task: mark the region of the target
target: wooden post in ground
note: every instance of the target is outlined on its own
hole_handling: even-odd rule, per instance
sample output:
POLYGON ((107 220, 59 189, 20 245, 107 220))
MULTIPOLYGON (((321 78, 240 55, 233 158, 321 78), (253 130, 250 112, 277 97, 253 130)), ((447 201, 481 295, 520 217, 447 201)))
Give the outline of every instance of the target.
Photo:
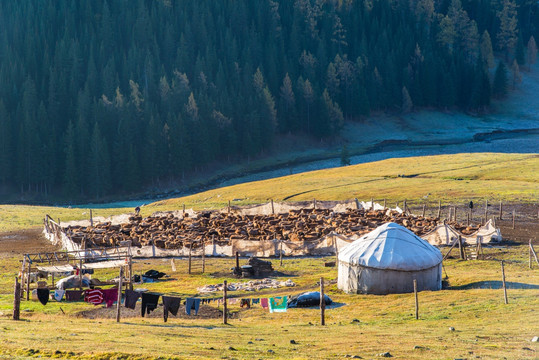
POLYGON ((371 211, 374 211, 374 200, 371 196, 371 211))
POLYGON ((438 214, 437 218, 440 219, 441 215, 441 200, 439 200, 438 213, 438 214))
POLYGON ((29 260, 27 263, 27 265, 28 265, 26 273, 26 300, 29 301, 30 297, 30 278, 31 264, 29 260))
POLYGON ((231 206, 230 203, 231 203, 229 199, 228 202, 228 208, 227 213, 230 214, 230 210, 231 206))
POLYGON ((274 202, 272 198, 271 200, 271 204, 272 214, 275 214, 274 209, 274 202))
POLYGON ((122 290, 123 270, 123 266, 121 266, 120 269, 119 277, 118 290, 117 304, 116 315, 116 322, 120 322, 120 318, 122 290))
POLYGON ((532 269, 532 247, 531 238, 529 241, 529 269, 532 269))
POLYGON ((512 229, 515 229, 515 211, 513 208, 512 215, 512 229))
POLYGON ((383 203, 384 211, 387 207, 386 206, 386 198, 385 200, 384 198, 383 203))
POLYGON ((484 224, 486 224, 488 220, 488 200, 486 200, 485 203, 484 221, 484 224))
POLYGON ((403 213, 406 214, 407 212, 407 201, 408 200, 404 199, 403 208, 403 213))
POLYGON ((360 204, 358 199, 356 198, 354 199, 356 204, 356 209, 360 209, 360 204))
POLYGON ((79 251, 79 281, 80 283, 79 290, 83 291, 82 290, 82 284, 83 286, 82 280, 83 276, 82 272, 83 266, 83 260, 81 256, 81 254, 79 251))
POLYGON ((499 220, 502 220, 502 208, 503 210, 502 205, 502 201, 500 201, 499 206, 499 220))
POLYGON ((324 279, 322 276, 320 279, 320 307, 321 325, 324 326, 325 324, 325 308, 324 289, 324 279))
POLYGON ((130 244, 129 246, 129 250, 128 265, 128 270, 129 278, 128 282, 129 286, 129 290, 133 291, 133 276, 132 261, 132 257, 130 248, 130 244))
POLYGON ((20 312, 21 292, 21 286, 19 282, 18 277, 15 277, 14 296, 13 316, 13 320, 19 320, 20 318, 20 312))
POLYGON ((413 279, 414 294, 415 298, 415 318, 417 321, 418 317, 418 295, 417 284, 417 280, 415 279, 413 279))
POLYGON ((470 223, 470 216, 471 210, 470 213, 467 214, 467 224, 469 227, 470 223))
POLYGON ((465 259, 464 252, 464 248, 462 243, 462 239, 461 235, 458 236, 458 240, 460 255, 460 259, 465 259))
POLYGON ((280 243, 280 265, 282 268, 283 264, 283 241, 281 238, 280 243))
POLYGON ((202 273, 205 273, 205 239, 202 239, 202 273))
POLYGON ((90 209, 90 224, 93 228, 93 216, 92 209, 90 209))
POLYGON ((190 244, 189 250, 188 267, 188 274, 191 274, 192 264, 192 241, 190 244))
POLYGON ((313 199, 313 209, 316 209, 317 203, 316 199, 313 199))
POLYGON ((238 272, 240 272, 239 259, 239 253, 237 250, 235 254, 236 268, 238 272))
POLYGON ((457 208, 455 205, 454 210, 454 221, 457 222, 457 208))
POLYGON ((502 278, 502 285, 504 293, 504 303, 507 304, 508 304, 507 293, 505 278, 504 266, 504 262, 505 261, 501 260, 502 278))
POLYGON ((422 211, 422 217, 425 218, 425 212, 426 206, 427 205, 423 204, 422 211))
POLYGON ((530 238, 529 246, 532 254, 537 264, 539 265, 539 260, 537 255, 531 242, 531 240, 530 238))
POLYGON ((183 204, 182 206, 183 212, 183 216, 185 213, 185 204, 183 204))
POLYGON ((223 293, 223 324, 227 324, 227 282, 228 281, 224 280, 223 293))

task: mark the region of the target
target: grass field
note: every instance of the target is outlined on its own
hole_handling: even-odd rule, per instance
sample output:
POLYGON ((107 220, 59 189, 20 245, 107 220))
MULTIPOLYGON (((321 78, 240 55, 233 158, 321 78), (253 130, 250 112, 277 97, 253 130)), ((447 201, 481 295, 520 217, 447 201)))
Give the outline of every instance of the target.
MULTIPOLYGON (((147 216, 156 211, 161 211, 181 209, 183 205, 197 210, 221 208, 227 205, 229 200, 235 205, 263 203, 271 199, 276 201, 327 200, 349 200, 355 198, 366 201, 372 199, 386 199, 391 202, 399 202, 408 199, 409 203, 413 201, 435 205, 441 200, 443 204, 486 199, 490 201, 531 202, 539 200, 539 155, 529 154, 509 154, 481 153, 469 154, 445 155, 384 160, 377 162, 310 172, 273 179, 216 189, 185 197, 161 201, 142 207, 142 215, 147 216)), ((89 219, 89 210, 54 207, 11 205, 0 205, 0 232, 37 226, 41 226, 45 213, 63 221, 89 219)), ((133 209, 94 209, 93 216, 109 216, 123 213, 133 209)))
MULTIPOLYGON (((281 268, 278 260, 272 260, 281 280, 292 279, 298 287, 252 293, 231 293, 232 296, 259 297, 295 294, 319 288, 317 284, 321 276, 327 280, 326 291, 340 306, 326 310, 326 326, 319 326, 319 309, 291 309, 285 314, 271 314, 261 308, 240 309, 239 305, 230 305, 232 316, 227 326, 218 318, 170 318, 166 325, 161 318, 128 317, 117 323, 111 318, 90 319, 80 315, 82 311, 100 311, 99 307, 82 303, 51 302, 45 306, 36 301, 22 301, 22 322, 10 321, 13 299, 13 282, 20 268, 21 254, 0 252, 0 359, 62 358, 93 359, 333 359, 356 356, 366 359, 376 359, 380 353, 389 352, 395 359, 538 359, 539 344, 530 341, 539 334, 539 266, 528 269, 528 247, 521 245, 485 248, 486 260, 464 261, 450 258, 444 262, 444 272, 450 287, 438 292, 425 291, 419 294, 419 320, 414 319, 414 294, 398 294, 385 296, 344 294, 336 288, 337 269, 324 267, 324 262, 335 258, 289 258, 281 268), (503 302, 500 265, 502 259, 506 261, 509 305, 503 302)), ((235 205, 265 202, 269 199, 295 201, 304 200, 387 199, 392 202, 403 201, 456 203, 471 199, 501 200, 514 203, 537 202, 539 191, 539 156, 516 154, 461 154, 417 158, 397 159, 307 173, 213 190, 188 197, 163 201, 143 207, 144 217, 156 211, 180 209, 183 205, 197 209, 223 208, 231 199, 235 205)), ((175 292, 182 296, 196 296, 200 285, 239 281, 229 276, 234 259, 210 258, 206 274, 187 275, 185 259, 176 259, 177 272, 171 272, 170 259, 141 259, 133 266, 136 273, 156 269, 171 275, 166 281, 142 285, 147 289, 159 292, 175 292)), ((30 206, 0 206, 0 232, 40 226, 45 213, 63 221, 89 218, 88 210, 30 206)), ((107 216, 122 213, 127 209, 103 209, 93 211, 94 216, 107 216)), ((118 275, 114 270, 101 270, 93 276, 104 280, 118 275)))
MULTIPOLYGON (((537 359, 538 344, 529 342, 539 331, 536 310, 539 305, 539 269, 528 270, 527 249, 523 246, 512 246, 503 249, 489 248, 485 251, 490 260, 468 261, 448 259, 444 265, 451 288, 436 292, 427 291, 419 293, 420 319, 414 320, 414 294, 400 294, 383 296, 342 294, 333 283, 326 286, 328 294, 342 306, 327 310, 326 327, 319 326, 319 311, 315 309, 291 309, 285 314, 271 314, 261 308, 242 309, 236 304, 229 307, 234 314, 228 325, 223 325, 221 319, 177 319, 172 316, 166 324, 159 318, 125 318, 118 324, 112 319, 86 319, 76 316, 81 311, 96 307, 83 303, 50 303, 45 306, 36 301, 22 302, 22 322, 10 321, 13 278, 18 268, 18 259, 3 259, 1 263, 0 294, 0 358, 35 357, 94 359, 176 359, 193 358, 252 359, 265 358, 310 359, 334 359, 353 354, 369 360, 388 350, 396 359, 452 359, 457 358, 506 359, 537 359), (505 259, 509 304, 504 306, 500 268, 500 259, 505 259), (478 288, 487 281, 490 288, 478 288), (529 289, 518 289, 528 283, 529 289)), ((184 296, 194 296, 201 284, 239 281, 226 275, 233 265, 234 259, 209 259, 207 274, 186 275, 186 260, 176 260, 177 272, 171 273, 169 260, 141 260, 135 264, 135 272, 153 268, 172 275, 168 280, 143 286, 157 292, 176 292, 184 296)), ((285 259, 282 269, 276 259, 272 263, 280 273, 279 280, 292 279, 301 290, 317 289, 317 282, 322 275, 329 284, 336 279, 337 269, 322 266, 326 258, 285 259)), ((262 297, 300 293, 299 289, 287 288, 283 290, 264 290, 260 293, 238 293, 247 297, 262 297)), ((117 275, 109 270, 95 275, 102 279, 117 275)))

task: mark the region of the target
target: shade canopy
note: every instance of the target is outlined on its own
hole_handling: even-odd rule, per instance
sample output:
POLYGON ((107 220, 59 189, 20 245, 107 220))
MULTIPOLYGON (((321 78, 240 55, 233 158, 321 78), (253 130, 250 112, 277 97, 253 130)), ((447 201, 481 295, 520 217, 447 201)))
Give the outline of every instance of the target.
POLYGON ((431 268, 441 263, 443 258, 441 253, 438 249, 416 235, 405 227, 395 223, 386 223, 347 246, 339 253, 339 262, 343 262, 355 265, 372 268, 402 271, 416 271, 431 268))

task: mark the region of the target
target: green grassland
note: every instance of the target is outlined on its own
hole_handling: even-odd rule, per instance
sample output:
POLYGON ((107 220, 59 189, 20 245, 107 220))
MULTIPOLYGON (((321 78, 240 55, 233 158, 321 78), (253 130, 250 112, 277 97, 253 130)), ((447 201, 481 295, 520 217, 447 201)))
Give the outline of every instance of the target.
MULTIPOLYGON (((376 359, 380 353, 388 351, 397 359, 538 359, 538 344, 529 341, 539 334, 537 310, 539 306, 539 266, 528 269, 528 249, 524 245, 485 248, 488 260, 465 261, 450 258, 444 262, 444 273, 450 286, 441 291, 419 293, 420 320, 414 319, 414 294, 374 295, 346 295, 336 288, 337 268, 324 267, 324 262, 335 259, 324 257, 288 258, 280 268, 278 260, 272 260, 278 279, 294 281, 298 287, 263 291, 258 293, 232 292, 232 296, 261 297, 296 294, 306 290, 317 289, 320 277, 325 277, 327 293, 342 306, 326 310, 326 326, 319 326, 319 309, 291 309, 285 314, 271 314, 261 308, 240 309, 239 305, 230 305, 232 316, 227 326, 218 318, 170 318, 166 325, 161 318, 125 317, 119 324, 109 318, 88 319, 80 316, 81 311, 96 309, 93 305, 52 301, 45 306, 36 301, 22 301, 22 322, 10 321, 13 298, 13 282, 20 268, 20 255, 0 253, 0 359, 55 358, 112 359, 335 359, 356 355, 364 359, 376 359), (509 304, 503 303, 500 264, 505 259, 509 304)), ((516 154, 460 154, 390 160, 306 173, 212 190, 191 196, 163 201, 143 207, 142 214, 146 216, 156 211, 180 209, 184 205, 198 209, 223 208, 231 199, 237 205, 265 202, 269 199, 294 201, 305 200, 387 199, 392 202, 408 200, 450 203, 471 199, 489 199, 510 202, 537 202, 539 190, 539 156, 516 154)), ((239 281, 229 276, 235 260, 224 258, 208 258, 206 274, 187 274, 187 260, 176 259, 177 272, 172 272, 169 259, 141 259, 133 266, 136 273, 155 268, 170 275, 165 281, 140 285, 148 290, 177 293, 183 296, 198 296, 197 289, 200 285, 239 281)), ((88 210, 30 206, 0 206, 0 232, 40 226, 44 215, 48 214, 63 221, 88 218, 88 210)), ((125 212, 125 209, 97 209, 93 216, 108 216, 125 212)), ((102 280, 116 277, 117 271, 98 270, 94 276, 102 280)))
MULTIPOLYGON (((376 162, 309 172, 272 179, 215 189, 189 196, 156 202, 143 207, 142 214, 146 216, 154 212, 181 209, 183 205, 197 210, 222 208, 227 205, 229 200, 235 205, 262 203, 272 199, 276 201, 329 200, 349 200, 355 198, 366 201, 372 198, 396 202, 404 200, 437 203, 440 199, 444 204, 473 199, 500 200, 514 202, 531 202, 539 200, 539 155, 531 154, 513 154, 479 153, 390 159, 376 162)), ((38 226, 42 225, 44 214, 63 221, 89 219, 88 209, 15 205, 0 205, 0 232, 38 226)), ((93 209, 93 216, 107 216, 125 213, 126 209, 93 209)))
MULTIPOLYGON (((22 301, 22 321, 16 322, 8 319, 11 313, 13 280, 19 265, 17 259, 3 259, 1 263, 0 298, 0 358, 24 358, 39 357, 93 359, 182 359, 211 358, 234 359, 308 359, 337 359, 352 354, 367 359, 377 358, 377 354, 388 351, 397 359, 452 359, 457 358, 506 359, 537 359, 538 344, 529 342, 538 332, 536 309, 539 305, 539 268, 528 269, 526 246, 514 246, 502 249, 486 248, 486 254, 491 260, 465 261, 450 259, 443 264, 451 288, 435 292, 427 291, 419 293, 420 319, 414 320, 414 294, 374 295, 346 295, 336 288, 337 269, 322 266, 329 258, 303 258, 285 259, 281 268, 278 260, 272 260, 281 280, 291 279, 298 284, 296 288, 264 290, 258 293, 231 292, 231 296, 260 297, 293 294, 318 287, 317 282, 322 275, 327 281, 327 293, 342 306, 326 310, 326 326, 319 326, 319 311, 315 309, 291 309, 285 314, 271 314, 261 308, 241 309, 238 304, 229 306, 233 315, 228 325, 223 325, 221 319, 172 318, 165 324, 161 318, 126 317, 118 324, 112 319, 85 319, 76 315, 82 311, 96 308, 84 303, 59 303, 52 301, 45 306, 36 301, 22 301), (505 259, 509 304, 504 304, 502 291, 497 284, 501 281, 500 259, 505 259), (484 281, 495 282, 493 288, 477 288, 484 281), (518 289, 523 284, 535 284, 532 288, 518 289)), ((197 296, 197 287, 204 284, 239 281, 230 277, 229 270, 234 264, 234 259, 209 258, 206 274, 186 274, 187 260, 176 260, 177 272, 172 273, 169 259, 140 260, 134 265, 135 273, 152 268, 168 273, 171 277, 164 281, 141 285, 151 290, 161 292, 175 292, 183 296, 197 296)), ((116 271, 102 271, 95 276, 101 279, 116 276, 116 271)))

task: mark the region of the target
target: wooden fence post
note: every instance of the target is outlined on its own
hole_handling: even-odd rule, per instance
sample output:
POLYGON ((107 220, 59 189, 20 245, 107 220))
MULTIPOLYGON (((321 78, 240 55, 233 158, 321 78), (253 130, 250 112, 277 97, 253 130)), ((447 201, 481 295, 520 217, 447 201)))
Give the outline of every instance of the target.
POLYGON ((374 200, 371 196, 371 211, 374 211, 374 200))
POLYGON ((404 199, 403 208, 403 213, 406 214, 407 210, 407 201, 408 200, 404 199))
POLYGON ((119 279, 118 288, 117 306, 116 313, 116 322, 120 322, 120 318, 122 290, 123 270, 123 266, 121 266, 120 269, 119 279))
POLYGON ((281 238, 280 243, 280 265, 282 268, 283 264, 283 241, 281 238))
POLYGON ((417 284, 417 280, 415 279, 413 279, 413 283, 415 299, 415 318, 417 321, 418 317, 418 295, 417 284))
POLYGON ((529 269, 532 269, 532 247, 531 238, 529 241, 529 269))
POLYGON ((486 200, 485 203, 484 221, 484 224, 486 224, 488 220, 488 200, 486 200))
POLYGON ((185 204, 183 204, 182 206, 183 212, 183 216, 185 213, 185 204))
POLYGON ((425 218, 425 212, 426 206, 427 205, 423 204, 422 211, 422 217, 425 218))
POLYGON ((228 200, 228 208, 227 213, 230 214, 230 210, 231 206, 230 204, 230 200, 228 200))
POLYGON ((502 201, 500 201, 499 206, 499 220, 502 220, 502 208, 503 210, 502 205, 502 201))
POLYGON ((539 265, 539 260, 537 255, 532 244, 531 239, 530 240, 529 245, 531 253, 533 256, 537 264, 539 265))
POLYGON ((439 200, 438 213, 438 214, 437 218, 440 219, 441 215, 441 200, 439 200))
POLYGON ((386 206, 386 200, 384 197, 383 203, 384 211, 387 207, 386 206))
POLYGON ((192 264, 192 241, 190 244, 189 250, 188 267, 188 274, 191 274, 192 264))
POLYGON ((502 278, 502 285, 504 293, 504 303, 507 304, 508 304, 507 293, 505 278, 504 266, 504 262, 505 261, 501 260, 502 278))
POLYGON ((313 209, 316 209, 317 203, 316 199, 313 199, 313 209))
POLYGON ((202 273, 205 273, 205 239, 203 239, 202 242, 202 273))
POLYGON ((92 209, 90 209, 90 224, 93 228, 93 216, 92 209))
POLYGON ((513 208, 512 215, 512 229, 515 229, 515 211, 513 208))
POLYGON ((459 221, 457 219, 457 208, 455 205, 454 210, 454 220, 455 222, 459 221))
POLYGON ((458 240, 460 255, 460 259, 465 259, 464 252, 464 248, 463 246, 462 239, 461 235, 458 236, 458 240))
POLYGON ((19 320, 20 318, 20 312, 21 292, 21 286, 19 282, 17 275, 15 278, 14 295, 13 317, 13 320, 19 320))
POLYGON ((223 324, 227 324, 227 282, 228 281, 224 280, 223 293, 223 324))
POLYGON ((274 209, 274 202, 272 198, 271 200, 271 204, 272 214, 275 214, 274 209))
POLYGON ((324 279, 322 276, 320 279, 320 307, 321 325, 324 326, 325 324, 325 308, 324 289, 324 279))

